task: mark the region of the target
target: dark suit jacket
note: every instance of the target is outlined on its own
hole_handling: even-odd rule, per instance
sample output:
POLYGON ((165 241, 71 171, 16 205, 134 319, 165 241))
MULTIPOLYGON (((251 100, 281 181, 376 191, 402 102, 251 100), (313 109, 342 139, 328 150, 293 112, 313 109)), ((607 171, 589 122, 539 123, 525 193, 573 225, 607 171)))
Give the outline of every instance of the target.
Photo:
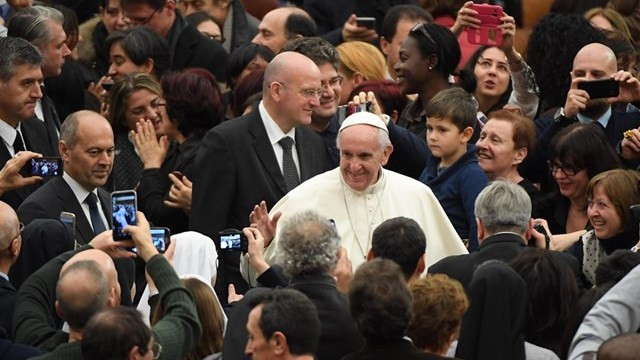
POLYGON ((43 96, 41 100, 43 114, 44 118, 44 122, 47 132, 48 146, 53 152, 57 157, 58 151, 59 136, 58 133, 61 123, 60 119, 52 99, 44 93, 44 87, 43 89, 43 96))
MULTIPOLYGON (((466 290, 477 267, 488 260, 497 260, 505 262, 509 262, 523 252, 527 247, 521 236, 514 233, 500 233, 489 237, 484 240, 476 252, 464 255, 450 256, 443 259, 428 268, 428 273, 432 274, 441 273, 459 281, 466 290)), ((577 259, 571 255, 559 252, 554 252, 554 255, 570 266, 576 276, 579 276, 579 271, 577 259)))
MULTIPOLYGON (((35 219, 58 219, 63 211, 72 213, 76 215, 76 240, 81 245, 89 243, 95 235, 89 221, 86 217, 81 206, 70 187, 62 177, 56 177, 45 184, 26 199, 17 212, 19 218, 22 223, 28 224, 35 219)), ((122 305, 131 305, 130 293, 125 289, 131 289, 134 279, 134 265, 132 259, 115 259, 114 263, 118 272, 118 278, 122 291, 122 305)), ((105 190, 98 188, 98 195, 103 211, 108 223, 111 218, 110 195, 105 190)), ((104 225, 109 228, 109 223, 104 225)))
MULTIPOLYGON (((58 156, 57 143, 55 150, 50 146, 45 125, 42 121, 36 118, 32 118, 21 122, 21 131, 27 150, 40 153, 44 156, 58 156)), ((0 196, 0 200, 5 202, 16 210, 24 200, 40 186, 38 185, 33 185, 10 191, 0 196)), ((7 161, 11 159, 11 156, 3 141, 0 141, 0 166, 4 166, 7 161)))
POLYGON ((386 342, 367 342, 363 349, 357 352, 355 352, 342 358, 344 360, 385 360, 392 359, 415 360, 428 360, 451 359, 425 352, 417 348, 410 342, 404 339, 395 340, 386 342))
POLYGON ((8 337, 11 338, 11 332, 12 328, 11 324, 16 295, 16 290, 12 284, 7 280, 3 277, 0 276, 0 327, 4 328, 7 333, 8 337))
MULTIPOLYGON (((206 69, 216 76, 216 79, 220 82, 226 81, 226 60, 228 55, 220 43, 206 37, 199 32, 196 27, 186 22, 186 20, 176 18, 176 23, 172 29, 179 25, 180 21, 184 22, 184 26, 181 30, 180 35, 173 49, 173 57, 172 70, 176 71, 184 69, 197 67, 206 69)), ((177 17, 183 16, 177 13, 177 17)), ((171 46, 171 40, 168 40, 171 46)))
MULTIPOLYGON (((355 322, 350 315, 347 298, 337 290, 335 280, 329 276, 312 276, 314 277, 294 278, 287 288, 300 291, 304 294, 316 305, 321 325, 320 341, 315 355, 318 360, 339 360, 344 356, 360 349, 364 343, 364 339, 360 335, 355 322)), ((248 305, 254 297, 269 291, 263 288, 258 288, 250 291, 247 295, 247 299, 233 304, 230 311, 226 334, 223 347, 223 359, 228 360, 249 359, 244 353, 244 349, 248 338, 246 323, 251 309, 248 305)))
MULTIPOLYGON (((205 137, 196 158, 193 183, 192 209, 189 227, 216 240, 219 231, 229 228, 241 229, 249 225, 248 217, 254 206, 264 199, 270 209, 287 191, 285 182, 270 141, 261 119, 259 111, 255 111, 247 115, 222 123, 209 131, 205 137)), ((325 151, 323 140, 311 130, 299 126, 296 130, 296 146, 300 167, 300 180, 304 181, 326 170, 325 151)), ((224 271, 218 272, 218 279, 225 277, 224 281, 217 282, 221 287, 217 287, 218 294, 226 303, 226 287, 229 282, 244 283, 239 273, 239 254, 222 253, 220 261, 224 263, 224 271)))

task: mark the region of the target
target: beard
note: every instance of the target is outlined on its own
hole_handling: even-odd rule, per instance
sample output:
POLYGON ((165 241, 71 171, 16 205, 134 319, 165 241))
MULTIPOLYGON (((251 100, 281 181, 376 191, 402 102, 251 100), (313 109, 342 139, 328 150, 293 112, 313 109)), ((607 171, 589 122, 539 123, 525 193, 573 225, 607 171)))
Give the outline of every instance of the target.
POLYGON ((587 104, 586 108, 580 112, 582 114, 590 118, 595 120, 601 116, 607 111, 610 106, 606 99, 593 99, 595 100, 590 100, 587 104))

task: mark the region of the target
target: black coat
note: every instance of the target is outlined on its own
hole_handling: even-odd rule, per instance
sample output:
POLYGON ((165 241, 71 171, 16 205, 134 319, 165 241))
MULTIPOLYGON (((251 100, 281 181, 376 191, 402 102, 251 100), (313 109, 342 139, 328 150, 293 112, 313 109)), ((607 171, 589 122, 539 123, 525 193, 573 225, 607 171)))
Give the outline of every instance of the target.
POLYGON ((386 342, 367 342, 363 349, 342 358, 344 360, 385 360, 392 359, 415 360, 428 360, 451 359, 425 352, 417 348, 410 342, 404 339, 398 339, 386 342))
POLYGON ((16 290, 12 284, 5 278, 0 276, 0 309, 2 309, 0 312, 0 326, 7 332, 7 336, 11 339, 11 334, 12 328, 11 324, 16 295, 16 290))
MULTIPOLYGON (((269 209, 286 194, 287 188, 270 141, 258 110, 242 117, 230 120, 219 125, 210 130, 205 137, 196 158, 193 182, 192 210, 190 220, 190 228, 212 238, 219 250, 219 243, 215 240, 219 231, 229 228, 241 229, 249 225, 249 215, 255 205, 264 199, 269 209)), ((326 170, 325 151, 323 140, 311 130, 299 126, 296 130, 296 145, 300 168, 300 180, 304 181, 326 170)), ((236 288, 241 292, 247 291, 246 284, 242 289, 237 287, 245 282, 239 274, 239 254, 223 252, 220 258, 221 263, 217 281, 216 292, 225 304, 228 283, 235 282, 236 288)))

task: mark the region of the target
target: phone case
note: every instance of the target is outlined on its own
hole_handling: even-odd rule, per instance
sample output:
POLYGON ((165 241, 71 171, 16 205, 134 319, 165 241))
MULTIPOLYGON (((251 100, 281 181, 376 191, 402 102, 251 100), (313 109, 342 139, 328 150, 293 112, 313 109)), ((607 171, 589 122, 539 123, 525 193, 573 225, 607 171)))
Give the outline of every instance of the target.
POLYGON ((469 42, 473 44, 494 46, 498 46, 502 44, 502 30, 498 29, 501 21, 500 20, 503 15, 503 11, 501 7, 497 5, 483 4, 473 4, 472 8, 478 12, 477 18, 481 20, 479 29, 467 28, 467 37, 469 42))

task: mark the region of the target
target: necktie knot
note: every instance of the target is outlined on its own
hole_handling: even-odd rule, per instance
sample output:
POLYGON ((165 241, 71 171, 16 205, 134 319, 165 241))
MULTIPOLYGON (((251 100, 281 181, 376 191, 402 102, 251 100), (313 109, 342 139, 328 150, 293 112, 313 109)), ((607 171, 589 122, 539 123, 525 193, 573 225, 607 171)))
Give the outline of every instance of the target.
POLYGON ((16 134, 13 145, 14 151, 15 155, 16 154, 21 151, 25 151, 24 141, 20 131, 16 128, 16 134))
POLYGON ((294 143, 294 141, 291 137, 287 136, 286 136, 281 139, 278 142, 284 150, 290 150, 292 147, 294 143))
POLYGON ((87 196, 85 200, 85 201, 90 207, 98 205, 97 204, 97 197, 94 192, 90 192, 87 196))

